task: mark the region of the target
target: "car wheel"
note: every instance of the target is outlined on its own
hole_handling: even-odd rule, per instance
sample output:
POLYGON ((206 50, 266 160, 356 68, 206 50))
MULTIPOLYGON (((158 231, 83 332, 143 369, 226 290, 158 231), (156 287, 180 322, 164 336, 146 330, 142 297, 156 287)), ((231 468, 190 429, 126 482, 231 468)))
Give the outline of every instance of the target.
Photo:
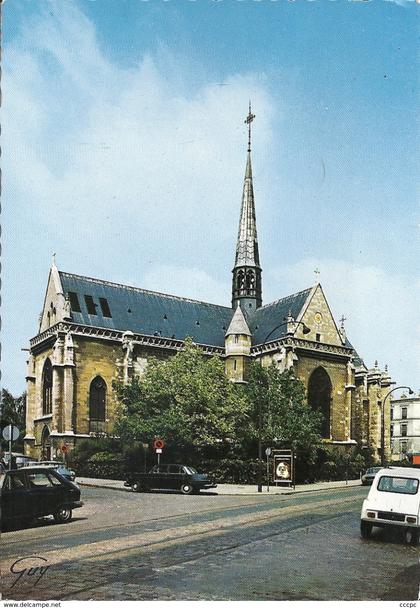
POLYGON ((367 539, 371 536, 372 528, 372 524, 368 522, 362 520, 360 524, 360 530, 362 538, 367 539))
POLYGON ((71 520, 72 516, 72 510, 64 507, 60 509, 53 515, 55 521, 59 523, 65 523, 71 520))
POLYGON ((419 533, 416 529, 410 528, 406 528, 405 531, 405 540, 406 544, 408 544, 416 546, 418 543, 419 537, 419 533))
POLYGON ((191 484, 187 483, 183 483, 181 487, 181 492, 184 494, 189 495, 193 493, 194 492, 194 488, 191 484))
POLYGON ((139 482, 134 482, 131 486, 132 491, 138 493, 142 491, 142 490, 141 486, 139 482))

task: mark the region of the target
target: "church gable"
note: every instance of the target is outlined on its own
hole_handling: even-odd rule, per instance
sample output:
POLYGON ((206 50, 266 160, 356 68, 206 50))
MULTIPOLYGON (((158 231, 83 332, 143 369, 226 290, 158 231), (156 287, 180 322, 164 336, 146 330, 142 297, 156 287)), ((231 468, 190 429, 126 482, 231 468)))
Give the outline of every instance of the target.
POLYGON ((54 263, 50 270, 44 301, 44 303, 40 318, 39 333, 41 333, 56 323, 65 319, 69 319, 70 310, 63 291, 59 273, 54 263))
POLYGON ((294 336, 328 344, 338 346, 343 345, 343 341, 330 309, 320 284, 317 284, 311 291, 301 313, 297 319, 309 327, 312 332, 307 335, 303 335, 303 326, 299 325, 294 336))

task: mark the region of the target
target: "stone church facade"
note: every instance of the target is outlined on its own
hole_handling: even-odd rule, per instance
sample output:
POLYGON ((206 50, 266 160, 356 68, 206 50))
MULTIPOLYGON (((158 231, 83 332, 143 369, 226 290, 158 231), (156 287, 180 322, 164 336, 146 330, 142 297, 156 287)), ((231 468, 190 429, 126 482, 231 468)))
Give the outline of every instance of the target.
MULTIPOLYGON (((54 262, 50 270, 38 334, 30 340, 27 379, 27 414, 25 444, 26 453, 48 459, 57 455, 65 443, 70 449, 79 441, 103 433, 112 434, 118 406, 112 386, 114 380, 127 382, 135 375, 143 375, 150 357, 166 358, 182 349, 186 337, 191 337, 207 355, 223 357, 227 375, 233 382, 245 382, 249 360, 260 360, 263 365, 276 364, 281 370, 292 369, 307 389, 308 405, 321 411, 323 415, 322 434, 326 443, 371 448, 378 459, 381 448, 382 399, 392 383, 388 373, 377 368, 367 368, 346 336, 343 324, 338 325, 333 317, 320 283, 263 306, 261 269, 259 256, 249 136, 247 159, 234 267, 232 273, 232 307, 227 307, 159 293, 59 271, 54 262)), ((385 453, 389 458, 390 438, 389 401, 385 414, 385 453)), ((253 116, 250 112, 247 121, 250 127, 253 116)))

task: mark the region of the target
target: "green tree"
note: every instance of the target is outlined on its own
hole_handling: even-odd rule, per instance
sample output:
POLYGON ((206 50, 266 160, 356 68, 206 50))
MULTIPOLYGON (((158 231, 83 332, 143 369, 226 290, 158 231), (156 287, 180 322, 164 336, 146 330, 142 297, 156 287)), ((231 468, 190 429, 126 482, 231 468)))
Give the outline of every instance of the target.
MULTIPOLYGON (((18 440, 13 443, 13 447, 14 451, 20 450, 23 446, 23 438, 25 434, 26 399, 26 391, 20 397, 14 397, 7 389, 2 389, 1 394, 1 421, 0 423, 1 429, 10 424, 17 426, 20 431, 20 436, 18 440)), ((2 444, 5 446, 6 442, 2 444)))
POLYGON ((251 404, 252 418, 252 423, 248 431, 254 438, 258 440, 258 419, 261 414, 261 436, 263 444, 272 446, 276 443, 289 446, 295 450, 315 450, 320 444, 321 439, 320 432, 321 415, 309 407, 307 403, 304 384, 295 377, 292 370, 280 372, 275 365, 264 367, 259 362, 252 362, 250 366, 246 393, 251 404))
POLYGON ((248 404, 242 388, 229 381, 226 376, 223 362, 218 357, 208 357, 190 340, 186 340, 185 348, 174 356, 163 361, 155 359, 150 360, 144 376, 140 379, 136 378, 128 385, 115 384, 121 405, 115 429, 116 433, 126 440, 134 440, 150 443, 154 437, 164 438, 168 445, 176 446, 182 452, 189 453, 227 446, 236 441, 247 419, 248 404))

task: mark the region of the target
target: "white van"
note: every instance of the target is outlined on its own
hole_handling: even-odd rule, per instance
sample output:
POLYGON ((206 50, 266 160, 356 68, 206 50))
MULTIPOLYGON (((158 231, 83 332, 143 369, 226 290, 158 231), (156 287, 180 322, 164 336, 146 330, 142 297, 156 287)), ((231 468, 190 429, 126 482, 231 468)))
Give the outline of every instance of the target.
POLYGON ((406 542, 414 545, 418 544, 420 527, 420 469, 396 467, 381 468, 377 473, 372 484, 368 497, 364 500, 361 515, 361 536, 369 539, 373 526, 384 527, 392 526, 404 528, 406 542))

